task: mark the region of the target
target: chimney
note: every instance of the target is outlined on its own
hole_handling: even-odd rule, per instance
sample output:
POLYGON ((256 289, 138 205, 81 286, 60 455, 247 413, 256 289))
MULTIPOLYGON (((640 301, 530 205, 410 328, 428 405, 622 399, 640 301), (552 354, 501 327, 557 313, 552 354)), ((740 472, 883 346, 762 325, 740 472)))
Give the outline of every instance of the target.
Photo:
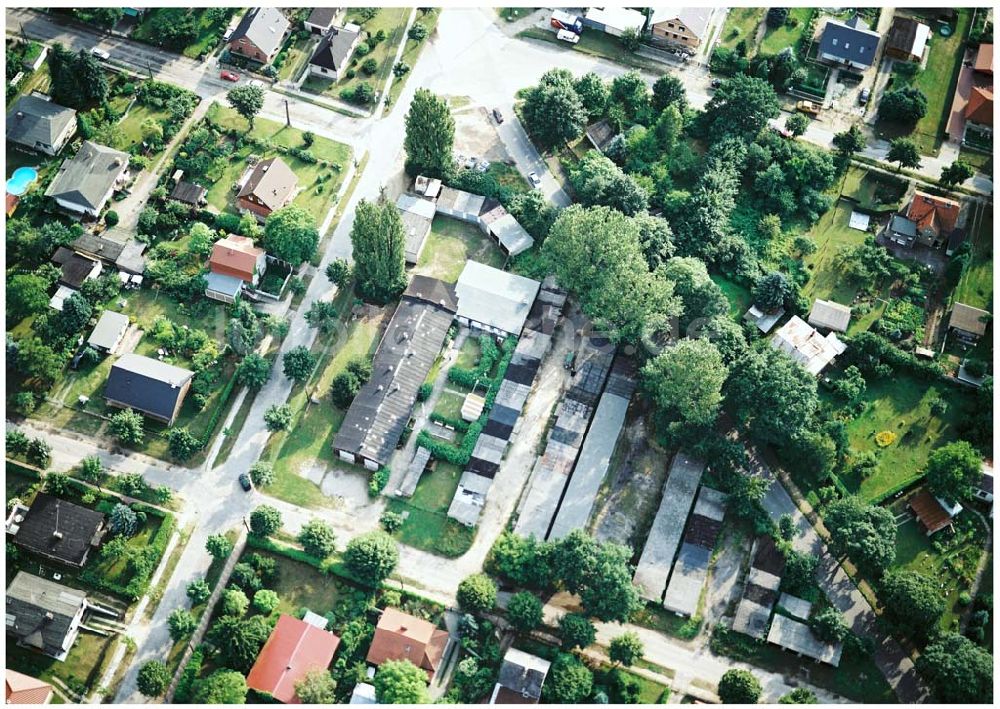
POLYGON ((62 540, 64 535, 61 531, 55 530, 52 535, 52 538, 56 540, 62 540))

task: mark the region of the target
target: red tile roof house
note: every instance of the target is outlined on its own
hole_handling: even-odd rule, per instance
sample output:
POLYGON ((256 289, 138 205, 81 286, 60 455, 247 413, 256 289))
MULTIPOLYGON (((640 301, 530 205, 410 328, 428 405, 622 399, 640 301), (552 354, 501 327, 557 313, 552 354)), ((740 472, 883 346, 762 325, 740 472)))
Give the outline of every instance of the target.
POLYGON ((407 660, 426 671, 430 681, 440 665, 449 641, 449 633, 439 629, 432 623, 412 616, 394 608, 385 608, 380 618, 366 659, 369 664, 378 665, 390 660, 407 660))
POLYGON ((245 285, 256 286, 266 267, 266 253, 264 249, 254 246, 253 240, 247 237, 236 235, 230 235, 214 243, 209 260, 210 272, 206 289, 206 296, 227 303, 232 303, 245 285))
POLYGON ((993 124, 993 44, 981 44, 975 53, 967 52, 960 72, 948 121, 946 131, 951 140, 964 144, 969 136, 970 129, 979 137, 978 144, 991 137, 993 124))
POLYGON ((283 703, 302 703, 295 693, 295 684, 311 671, 328 668, 340 643, 338 636, 291 616, 281 615, 275 627, 247 677, 247 686, 259 692, 264 692, 283 703))
POLYGON ((277 156, 260 162, 248 170, 237 198, 237 208, 243 213, 252 212, 261 223, 274 211, 283 207, 290 203, 296 191, 298 178, 288 165, 277 156))
POLYGON ((920 191, 916 191, 906 213, 907 218, 916 224, 916 240, 927 247, 937 248, 945 244, 956 226, 961 209, 960 203, 954 200, 931 195, 920 191))
POLYGON ((54 691, 50 684, 10 669, 6 669, 6 685, 5 694, 6 704, 28 704, 41 705, 50 703, 54 691))
POLYGON ((247 58, 265 65, 274 58, 291 29, 291 25, 280 9, 272 7, 262 7, 249 10, 244 16, 229 40, 228 49, 232 54, 247 58))

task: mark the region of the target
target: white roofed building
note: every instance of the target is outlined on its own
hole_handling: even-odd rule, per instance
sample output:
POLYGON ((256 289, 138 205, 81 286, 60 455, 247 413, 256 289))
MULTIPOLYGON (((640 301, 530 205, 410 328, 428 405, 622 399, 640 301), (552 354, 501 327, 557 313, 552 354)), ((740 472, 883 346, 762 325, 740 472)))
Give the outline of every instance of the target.
POLYGON ((466 264, 455 286, 458 303, 456 316, 462 324, 480 329, 498 335, 519 335, 523 327, 540 286, 540 282, 469 260, 466 264))
POLYGON ((788 354, 798 363, 812 374, 817 375, 839 355, 846 351, 846 345, 838 339, 835 333, 830 333, 824 337, 814 328, 797 316, 793 317, 777 331, 772 340, 772 346, 788 354))

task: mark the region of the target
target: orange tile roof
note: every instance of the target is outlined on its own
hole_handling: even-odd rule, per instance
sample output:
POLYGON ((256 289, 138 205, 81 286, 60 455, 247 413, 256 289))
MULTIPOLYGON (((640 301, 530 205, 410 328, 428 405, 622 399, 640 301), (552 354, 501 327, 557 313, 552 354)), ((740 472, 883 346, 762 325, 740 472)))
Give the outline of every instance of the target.
POLYGON ((209 267, 212 272, 232 276, 249 282, 253 280, 256 264, 260 256, 266 252, 262 249, 254 246, 253 240, 247 237, 235 235, 230 235, 214 243, 209 261, 209 267))
POLYGON ((439 666, 448 642, 449 635, 446 631, 440 630, 430 622, 416 618, 394 608, 387 608, 382 612, 367 657, 369 663, 379 665, 388 660, 408 660, 426 671, 431 679, 439 666))
POLYGON ((993 44, 981 44, 976 54, 973 67, 975 71, 985 73, 992 74, 993 50, 993 44))
POLYGON ((923 192, 916 191, 907 212, 907 217, 916 223, 918 230, 923 231, 928 229, 932 230, 937 234, 950 234, 955 227, 960 211, 960 204, 956 201, 941 197, 933 196, 923 192))
POLYGON ((6 192, 6 213, 8 217, 12 215, 15 211, 19 203, 19 197, 6 192))
POLYGON ((325 669, 329 666, 340 643, 340 637, 288 615, 281 615, 275 627, 247 677, 247 687, 271 694, 274 698, 284 703, 301 703, 295 693, 295 684, 311 671, 318 669, 325 669))
POLYGON ((968 120, 981 125, 993 126, 993 92, 991 88, 979 87, 973 87, 969 100, 965 110, 965 115, 968 120))
POLYGON ((51 699, 53 692, 52 686, 45 682, 6 668, 6 683, 5 696, 7 704, 47 704, 51 699))

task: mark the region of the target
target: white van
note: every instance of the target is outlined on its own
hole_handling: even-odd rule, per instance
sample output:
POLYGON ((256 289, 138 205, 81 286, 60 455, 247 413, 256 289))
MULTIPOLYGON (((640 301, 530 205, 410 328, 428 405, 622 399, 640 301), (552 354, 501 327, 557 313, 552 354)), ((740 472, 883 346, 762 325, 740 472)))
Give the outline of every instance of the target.
POLYGON ((557 32, 557 39, 559 40, 568 42, 572 44, 575 44, 579 42, 580 36, 574 32, 564 29, 562 29, 557 32))

